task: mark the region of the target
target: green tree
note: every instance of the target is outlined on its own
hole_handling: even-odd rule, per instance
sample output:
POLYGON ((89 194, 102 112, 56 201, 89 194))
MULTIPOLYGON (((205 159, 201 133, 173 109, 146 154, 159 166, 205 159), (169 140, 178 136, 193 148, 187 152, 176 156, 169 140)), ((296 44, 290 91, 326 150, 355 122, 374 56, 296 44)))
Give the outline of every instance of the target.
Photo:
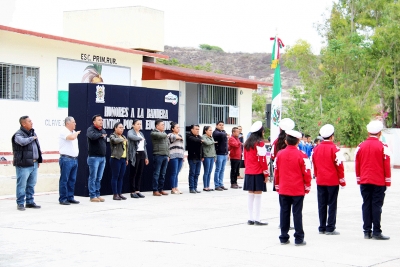
POLYGON ((223 49, 217 46, 213 46, 206 44, 201 44, 200 43, 199 48, 203 50, 215 51, 220 52, 224 52, 223 49))

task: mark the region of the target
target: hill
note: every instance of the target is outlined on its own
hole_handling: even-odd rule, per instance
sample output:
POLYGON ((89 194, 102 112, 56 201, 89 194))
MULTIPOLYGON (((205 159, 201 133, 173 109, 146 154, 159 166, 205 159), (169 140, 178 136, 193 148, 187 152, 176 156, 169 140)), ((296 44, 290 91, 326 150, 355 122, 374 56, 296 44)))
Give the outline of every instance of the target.
MULTIPOLYGON (((270 68, 271 62, 271 53, 243 53, 245 52, 229 53, 220 51, 206 50, 198 48, 165 46, 165 50, 162 54, 168 55, 170 59, 174 58, 178 60, 180 63, 190 65, 204 65, 210 62, 212 71, 219 71, 223 74, 246 78, 249 78, 272 83, 274 70, 270 68)), ((288 98, 288 89, 292 88, 295 86, 300 86, 300 81, 296 72, 289 70, 282 63, 281 65, 282 93, 284 98, 288 98)))

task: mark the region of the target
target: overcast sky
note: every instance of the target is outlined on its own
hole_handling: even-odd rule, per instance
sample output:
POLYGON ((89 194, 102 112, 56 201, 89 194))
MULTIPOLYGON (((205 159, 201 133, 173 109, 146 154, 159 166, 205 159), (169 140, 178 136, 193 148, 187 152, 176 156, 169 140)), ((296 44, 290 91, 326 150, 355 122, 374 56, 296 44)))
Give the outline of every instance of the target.
POLYGON ((318 53, 322 42, 314 25, 323 21, 323 15, 328 16, 333 0, 245 0, 220 1, 216 0, 186 1, 172 0, 69 0, 65 1, 51 0, 2 0, 2 6, 0 10, 0 24, 13 27, 62 36, 62 29, 63 11, 129 6, 144 6, 164 11, 165 21, 165 45, 188 47, 197 47, 201 43, 219 46, 227 52, 271 52, 272 42, 268 39, 276 34, 276 30, 285 45, 292 45, 299 39, 303 39, 312 44, 314 53, 318 53))

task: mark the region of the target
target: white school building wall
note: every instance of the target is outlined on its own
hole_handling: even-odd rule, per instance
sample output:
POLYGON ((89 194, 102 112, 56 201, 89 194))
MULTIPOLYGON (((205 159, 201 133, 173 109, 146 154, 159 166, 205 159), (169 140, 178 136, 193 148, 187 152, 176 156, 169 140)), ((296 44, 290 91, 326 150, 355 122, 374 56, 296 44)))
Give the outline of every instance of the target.
MULTIPOLYGON (((30 67, 39 68, 38 97, 38 101, 27 101, 12 99, 0 99, 0 125, 2 125, 2 131, 0 131, 0 152, 12 152, 11 137, 19 127, 19 118, 24 115, 28 115, 32 119, 34 128, 37 133, 43 151, 58 151, 58 142, 57 137, 63 124, 63 121, 68 114, 68 108, 58 108, 58 88, 57 84, 58 60, 59 58, 71 60, 81 61, 82 54, 99 55, 116 59, 117 66, 122 66, 130 69, 130 85, 141 86, 142 64, 143 56, 139 54, 135 54, 102 48, 37 37, 8 31, 0 30, 0 64, 20 65, 30 67)), ((78 130, 86 129, 89 125, 77 125, 78 130)), ((94 62, 88 62, 89 65, 94 62)), ((78 80, 73 82, 82 82, 78 80)))

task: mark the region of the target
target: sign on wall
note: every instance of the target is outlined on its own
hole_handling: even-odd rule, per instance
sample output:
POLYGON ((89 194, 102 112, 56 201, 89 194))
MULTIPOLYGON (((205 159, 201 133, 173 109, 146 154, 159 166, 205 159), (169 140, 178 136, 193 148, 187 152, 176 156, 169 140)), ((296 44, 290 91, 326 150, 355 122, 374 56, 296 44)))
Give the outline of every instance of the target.
POLYGON ((103 83, 108 84, 123 85, 127 86, 131 85, 131 69, 128 67, 124 67, 112 65, 104 65, 96 62, 80 61, 68 59, 58 58, 57 77, 58 81, 57 85, 58 93, 58 108, 68 108, 68 93, 69 83, 84 83, 101 84, 103 83))
MULTIPOLYGON (((88 181, 87 155, 88 153, 86 132, 88 127, 92 124, 92 116, 99 113, 103 118, 103 127, 106 131, 108 136, 113 132, 113 127, 116 122, 121 122, 125 129, 123 134, 126 136, 129 129, 131 129, 133 120, 138 118, 142 123, 142 131, 147 142, 147 150, 150 163, 144 169, 141 191, 152 191, 152 186, 153 164, 152 157, 152 144, 150 136, 151 131, 155 128, 155 120, 162 119, 165 124, 166 131, 170 133, 170 121, 178 121, 179 97, 173 93, 165 90, 128 86, 122 86, 103 84, 99 85, 83 83, 79 84, 70 84, 69 91, 69 101, 68 114, 74 117, 77 124, 75 129, 83 131, 78 137, 79 145, 78 172, 75 190, 75 194, 79 196, 88 196, 88 191, 87 187, 88 181)), ((104 195, 112 194, 111 185, 111 171, 109 166, 110 150, 109 142, 107 145, 106 166, 101 184, 101 194, 104 195)), ((123 192, 130 192, 131 189, 129 180, 130 168, 127 168, 124 179, 123 186, 123 192)), ((170 185, 169 180, 165 181, 165 189, 169 189, 170 185)))

